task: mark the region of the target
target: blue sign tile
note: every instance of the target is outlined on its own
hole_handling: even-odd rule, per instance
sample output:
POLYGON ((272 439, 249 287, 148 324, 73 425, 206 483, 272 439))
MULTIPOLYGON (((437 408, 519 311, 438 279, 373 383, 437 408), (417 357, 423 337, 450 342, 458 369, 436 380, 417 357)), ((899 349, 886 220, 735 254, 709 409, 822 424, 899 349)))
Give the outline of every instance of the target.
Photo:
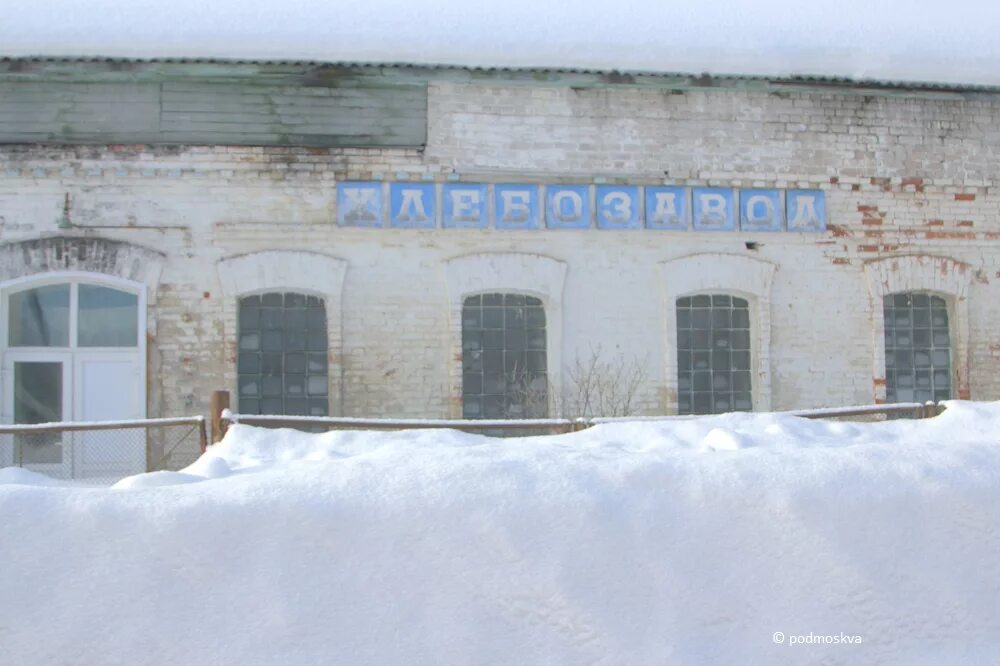
POLYGON ((540 219, 538 201, 539 186, 527 184, 496 184, 494 189, 495 228, 507 230, 539 229, 540 219))
POLYGON ((692 196, 693 226, 696 231, 735 231, 734 197, 732 188, 693 188, 692 196))
POLYGON ((591 227, 591 215, 590 188, 586 185, 552 185, 546 187, 545 195, 546 199, 546 227, 552 229, 582 229, 591 227))
POLYGON ((436 189, 434 183, 415 183, 395 182, 390 184, 390 226, 402 228, 436 228, 436 189))
POLYGON ((742 231, 775 232, 781 231, 783 215, 780 191, 768 189, 748 189, 740 191, 740 227, 742 231))
POLYGON ((447 228, 486 228, 488 224, 488 203, 487 186, 483 184, 448 183, 443 186, 443 226, 447 228))
POLYGON ((639 190, 638 186, 626 186, 598 185, 596 191, 597 225, 599 229, 639 229, 641 225, 641 216, 639 190))
POLYGON ((665 230, 688 230, 690 226, 690 211, 688 197, 689 189, 685 187, 671 186, 646 186, 645 191, 645 226, 650 229, 665 230))
POLYGON ((821 190, 787 190, 786 195, 786 215, 788 231, 797 232, 810 232, 825 231, 826 227, 825 193, 821 190))
POLYGON ((379 182, 344 182, 338 184, 337 193, 337 223, 341 226, 366 227, 380 227, 384 225, 383 204, 383 185, 379 182))

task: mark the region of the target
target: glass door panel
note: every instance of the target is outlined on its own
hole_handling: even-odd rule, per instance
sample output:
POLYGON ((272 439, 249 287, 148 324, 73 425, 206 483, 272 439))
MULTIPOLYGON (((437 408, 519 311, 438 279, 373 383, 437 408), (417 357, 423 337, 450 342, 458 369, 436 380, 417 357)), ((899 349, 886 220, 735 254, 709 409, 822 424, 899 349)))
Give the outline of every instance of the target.
MULTIPOLYGON (((14 424, 37 424, 63 421, 66 414, 67 403, 66 386, 66 364, 60 360, 16 360, 11 364, 12 390, 8 392, 12 400, 11 411, 14 424)), ((13 437, 13 449, 14 463, 36 471, 64 478, 71 477, 72 457, 65 447, 64 435, 58 432, 21 433, 13 437)))

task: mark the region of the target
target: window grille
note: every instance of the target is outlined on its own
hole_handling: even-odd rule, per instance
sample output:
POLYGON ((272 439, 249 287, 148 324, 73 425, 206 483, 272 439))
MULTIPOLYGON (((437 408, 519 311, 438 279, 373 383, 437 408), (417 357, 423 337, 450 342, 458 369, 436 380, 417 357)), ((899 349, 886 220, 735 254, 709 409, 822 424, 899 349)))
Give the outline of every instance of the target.
POLYGON ((676 302, 678 379, 678 414, 705 414, 752 410, 750 323, 748 302, 744 299, 723 294, 712 294, 678 298, 676 302))
POLYGON ((238 380, 239 412, 249 414, 300 415, 327 416, 328 411, 327 319, 323 299, 294 292, 274 292, 245 297, 239 300, 238 380))
POLYGON ((951 369, 949 320, 946 301, 941 297, 919 292, 909 292, 888 295, 884 299, 886 389, 888 402, 919 402, 948 400, 951 396, 951 369))
POLYGON ((546 319, 543 304, 539 298, 517 294, 489 293, 466 298, 463 305, 462 318, 463 382, 463 417, 468 418, 541 418, 548 414, 546 339, 546 319))

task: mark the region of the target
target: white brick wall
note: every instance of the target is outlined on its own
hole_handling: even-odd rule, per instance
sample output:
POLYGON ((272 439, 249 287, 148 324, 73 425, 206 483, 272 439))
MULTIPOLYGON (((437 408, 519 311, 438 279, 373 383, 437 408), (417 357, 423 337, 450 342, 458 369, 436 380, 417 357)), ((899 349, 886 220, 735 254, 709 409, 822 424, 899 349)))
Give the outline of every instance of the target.
MULTIPOLYGON (((968 285, 956 325, 968 326, 966 351, 957 350, 958 391, 978 399, 1000 399, 1000 264, 1000 194, 992 178, 1000 149, 1000 103, 989 98, 908 99, 845 94, 674 93, 623 89, 590 90, 438 84, 430 87, 427 150, 194 147, 0 147, 0 244, 65 234, 122 241, 166 254, 155 295, 155 330, 150 334, 150 416, 206 412, 211 389, 235 389, 234 296, 219 283, 219 261, 261 251, 313 252, 345 261, 339 308, 328 305, 328 318, 340 337, 331 336, 331 411, 360 416, 451 417, 459 412, 454 285, 447 269, 480 254, 536 255, 566 267, 560 297, 561 343, 549 353, 565 366, 597 345, 608 352, 648 360, 648 380, 639 398, 644 412, 665 412, 674 406, 669 294, 691 276, 671 273, 672 260, 708 252, 775 266, 770 287, 770 342, 761 353, 771 385, 763 404, 780 409, 870 402, 884 395, 878 348, 880 308, 871 276, 896 272, 888 257, 932 255, 967 268, 968 285), (825 235, 576 230, 540 231, 353 229, 334 225, 337 181, 406 176, 415 178, 508 181, 617 182, 748 187, 806 187, 826 190, 830 229, 825 235), (57 229, 68 193, 71 231, 57 229)), ((517 284, 542 283, 545 270, 527 263, 516 277, 517 284)), ((320 293, 329 293, 336 276, 310 272, 306 279, 320 293)), ((740 290, 741 271, 720 267, 714 278, 740 290)), ((7 273, 28 273, 12 249, 7 273)))

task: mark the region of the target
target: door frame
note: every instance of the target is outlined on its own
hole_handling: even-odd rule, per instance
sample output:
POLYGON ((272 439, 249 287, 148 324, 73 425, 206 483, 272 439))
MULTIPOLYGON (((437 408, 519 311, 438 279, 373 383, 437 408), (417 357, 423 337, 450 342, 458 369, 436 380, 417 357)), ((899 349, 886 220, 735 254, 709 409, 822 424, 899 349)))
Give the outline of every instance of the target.
MULTIPOLYGON (((55 271, 24 276, 0 282, 0 384, 0 422, 8 424, 13 423, 13 363, 19 361, 63 361, 63 421, 77 420, 80 379, 79 366, 82 360, 97 358, 102 359, 126 357, 135 359, 138 373, 136 382, 139 394, 134 418, 141 419, 146 418, 148 393, 147 380, 147 284, 100 273, 80 271, 55 271), (8 347, 9 300, 12 293, 33 288, 64 283, 70 284, 69 343, 68 347, 8 347), (78 325, 77 320, 79 283, 113 288, 131 293, 137 296, 137 338, 135 347, 81 347, 77 345, 78 325)), ((79 452, 75 451, 73 433, 63 433, 63 465, 70 465, 70 470, 49 470, 58 473, 68 471, 74 474, 79 471, 79 452)), ((2 446, 0 450, 0 465, 13 464, 14 452, 12 446, 2 446)), ((38 466, 32 465, 30 469, 41 470, 38 466)))

